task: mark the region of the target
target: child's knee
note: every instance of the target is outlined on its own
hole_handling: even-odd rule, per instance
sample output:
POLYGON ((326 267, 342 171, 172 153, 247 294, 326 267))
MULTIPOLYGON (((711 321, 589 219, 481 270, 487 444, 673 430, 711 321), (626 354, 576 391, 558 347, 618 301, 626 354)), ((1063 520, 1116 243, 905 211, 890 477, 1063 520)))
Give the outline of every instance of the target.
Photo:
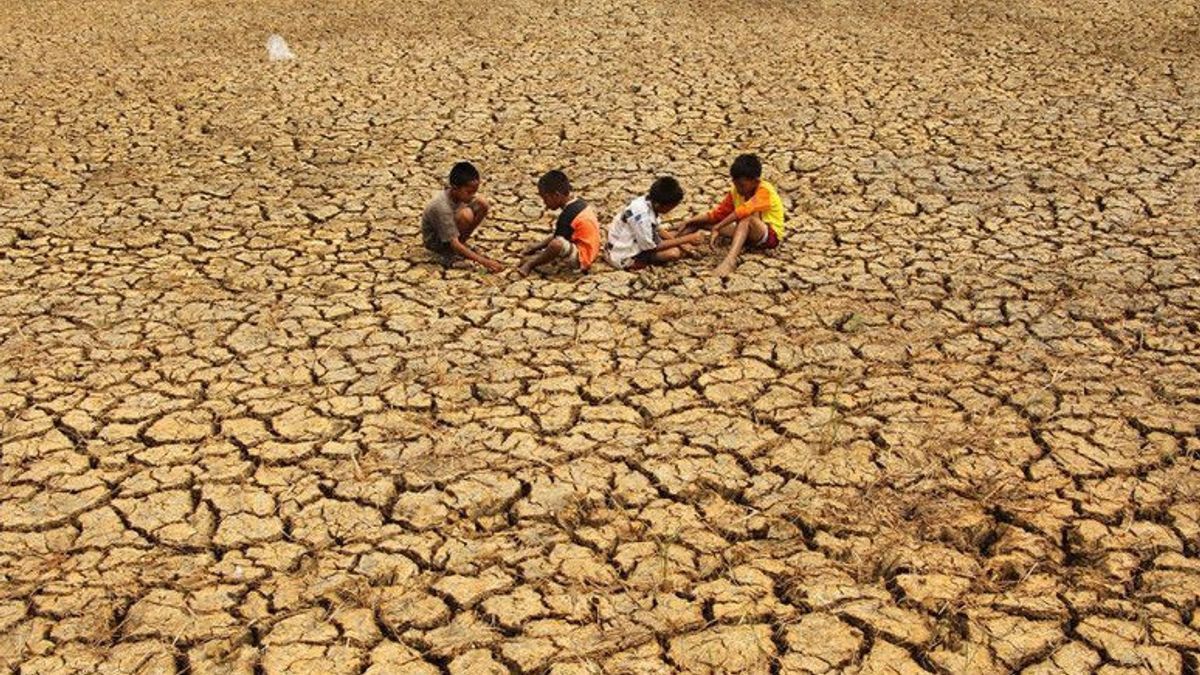
POLYGON ((455 222, 460 228, 469 227, 475 223, 476 216, 470 207, 464 207, 455 211, 455 222))
POLYGON ((490 212, 490 202, 485 198, 481 196, 476 196, 471 205, 475 218, 481 221, 490 212))
POLYGON ((547 249, 554 253, 556 257, 559 257, 566 254, 569 249, 569 245, 567 241, 560 237, 554 237, 547 246, 547 249))
POLYGON ((738 229, 746 232, 747 236, 752 238, 760 236, 767 231, 767 226, 758 215, 752 215, 738 222, 738 229))

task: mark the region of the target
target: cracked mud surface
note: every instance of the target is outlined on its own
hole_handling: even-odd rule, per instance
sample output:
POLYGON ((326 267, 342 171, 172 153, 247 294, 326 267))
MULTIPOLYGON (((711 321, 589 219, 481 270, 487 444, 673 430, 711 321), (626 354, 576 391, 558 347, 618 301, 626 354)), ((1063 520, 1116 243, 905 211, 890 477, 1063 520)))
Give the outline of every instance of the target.
POLYGON ((0 18, 0 673, 638 673, 1195 672, 1200 658, 1200 305, 1197 16, 1195 3, 870 3, 597 3, 461 2, 451 17, 440 3, 19 3, 0 18), (515 280, 437 264, 419 247, 418 214, 454 159, 477 160, 495 213, 478 235, 481 251, 508 260, 549 226, 532 187, 539 172, 563 165, 606 219, 661 171, 678 175, 689 193, 678 218, 718 199, 730 157, 755 149, 790 204, 790 234, 777 252, 752 255, 725 285, 709 277, 714 257, 653 271, 515 280), (296 62, 267 64, 262 40, 276 30, 291 42, 296 62), (774 44, 748 42, 765 21, 774 44))

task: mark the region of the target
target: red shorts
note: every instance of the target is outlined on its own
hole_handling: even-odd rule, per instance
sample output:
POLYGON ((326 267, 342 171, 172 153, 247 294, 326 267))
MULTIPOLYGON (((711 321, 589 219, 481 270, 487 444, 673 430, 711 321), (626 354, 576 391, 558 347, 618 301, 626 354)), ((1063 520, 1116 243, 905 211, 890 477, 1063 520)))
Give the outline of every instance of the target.
POLYGON ((754 245, 755 248, 762 249, 775 249, 780 243, 777 235, 773 228, 768 225, 767 228, 767 233, 764 238, 754 245))

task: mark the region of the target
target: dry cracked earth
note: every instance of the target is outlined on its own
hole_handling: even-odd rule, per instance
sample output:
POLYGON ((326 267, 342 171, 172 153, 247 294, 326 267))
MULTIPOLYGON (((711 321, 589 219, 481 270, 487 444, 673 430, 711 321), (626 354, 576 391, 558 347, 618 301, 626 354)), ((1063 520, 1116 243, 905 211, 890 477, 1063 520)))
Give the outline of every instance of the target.
POLYGON ((1200 106, 1199 9, 1195 3, 1000 1, 590 2, 69 2, 9 0, 0 14, 0 666, 2 673, 998 673, 1195 673, 1200 666, 1200 106), (659 270, 518 278, 437 263, 419 245, 417 216, 453 161, 470 157, 481 165, 495 212, 477 238, 481 251, 507 260, 550 227, 532 186, 540 171, 563 166, 607 218, 663 171, 678 175, 689 193, 676 219, 718 200, 730 157, 757 150, 790 205, 790 232, 777 252, 751 255, 730 281, 712 279, 713 255, 659 270), (262 45, 272 31, 286 36, 298 59, 271 64, 262 45))

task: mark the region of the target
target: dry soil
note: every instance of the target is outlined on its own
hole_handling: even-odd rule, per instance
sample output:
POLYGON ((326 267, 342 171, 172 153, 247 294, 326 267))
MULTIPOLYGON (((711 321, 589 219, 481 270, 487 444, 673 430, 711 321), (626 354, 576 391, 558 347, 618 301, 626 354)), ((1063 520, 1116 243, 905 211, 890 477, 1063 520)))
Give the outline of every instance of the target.
POLYGON ((6 0, 0 21, 0 673, 917 673, 1184 673, 1200 668, 1200 166, 1200 20, 1195 2, 594 0, 239 2, 6 0), (689 194, 674 219, 707 208, 720 197, 731 156, 756 150, 789 203, 790 229, 777 252, 751 255, 730 281, 712 279, 713 255, 661 270, 515 279, 460 265, 444 268, 420 248, 416 218, 454 160, 476 160, 496 209, 477 239, 482 251, 507 260, 550 227, 533 188, 540 171, 563 166, 606 218, 663 172, 678 175, 689 194), (284 34, 297 60, 268 63, 264 43, 271 32, 284 34))

